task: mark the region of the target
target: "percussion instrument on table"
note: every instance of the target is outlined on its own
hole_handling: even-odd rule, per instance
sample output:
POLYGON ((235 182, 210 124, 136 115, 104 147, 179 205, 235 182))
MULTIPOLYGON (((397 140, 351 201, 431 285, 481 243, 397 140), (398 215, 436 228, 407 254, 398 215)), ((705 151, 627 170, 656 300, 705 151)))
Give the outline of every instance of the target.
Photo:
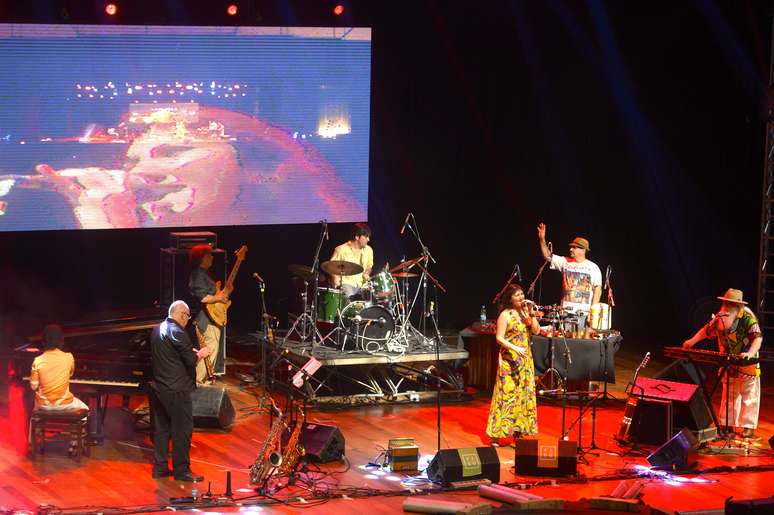
POLYGON ((607 330, 611 329, 612 323, 612 311, 609 305, 605 303, 598 303, 591 306, 591 316, 590 325, 592 329, 599 330, 607 330))

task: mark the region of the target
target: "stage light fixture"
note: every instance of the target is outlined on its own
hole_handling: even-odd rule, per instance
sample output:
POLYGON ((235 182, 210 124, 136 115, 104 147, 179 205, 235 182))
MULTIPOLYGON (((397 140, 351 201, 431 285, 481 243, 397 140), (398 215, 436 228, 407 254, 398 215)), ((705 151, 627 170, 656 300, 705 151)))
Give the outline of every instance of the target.
POLYGON ((334 14, 338 16, 342 14, 344 11, 344 6, 340 4, 339 4, 335 6, 333 10, 334 14))
POLYGON ((230 4, 227 8, 227 14, 231 16, 235 16, 237 14, 238 10, 238 6, 235 4, 230 4))
POLYGON ((105 11, 108 15, 113 16, 117 13, 117 5, 113 3, 110 3, 105 6, 105 11))

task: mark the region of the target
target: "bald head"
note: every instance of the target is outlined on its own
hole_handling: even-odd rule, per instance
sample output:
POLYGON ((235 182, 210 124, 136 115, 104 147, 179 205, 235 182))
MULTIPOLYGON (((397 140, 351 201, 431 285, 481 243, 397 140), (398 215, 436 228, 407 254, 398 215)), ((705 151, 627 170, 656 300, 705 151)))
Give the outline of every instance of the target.
POLYGON ((184 328, 187 324, 190 317, 190 311, 189 307, 183 300, 178 300, 173 302, 170 306, 168 310, 168 316, 177 322, 184 328))

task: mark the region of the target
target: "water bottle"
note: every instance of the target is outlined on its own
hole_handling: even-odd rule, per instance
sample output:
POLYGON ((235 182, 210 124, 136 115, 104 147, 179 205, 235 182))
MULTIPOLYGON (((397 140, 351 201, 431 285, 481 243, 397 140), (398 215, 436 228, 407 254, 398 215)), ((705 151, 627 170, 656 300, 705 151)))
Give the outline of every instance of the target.
POLYGON ((480 314, 480 322, 483 326, 487 321, 487 313, 486 306, 482 304, 480 314))

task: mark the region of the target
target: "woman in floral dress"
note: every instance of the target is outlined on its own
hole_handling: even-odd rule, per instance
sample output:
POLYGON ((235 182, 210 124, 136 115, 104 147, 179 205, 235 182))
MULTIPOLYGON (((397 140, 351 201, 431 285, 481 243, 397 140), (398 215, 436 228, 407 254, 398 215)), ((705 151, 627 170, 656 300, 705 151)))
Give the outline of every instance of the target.
POLYGON ((496 339, 499 346, 499 365, 491 403, 486 433, 490 437, 492 445, 497 445, 498 439, 503 438, 537 434, 537 414, 533 359, 530 345, 531 335, 540 332, 539 324, 524 296, 522 288, 517 285, 510 285, 501 298, 501 312, 497 320, 496 339))

